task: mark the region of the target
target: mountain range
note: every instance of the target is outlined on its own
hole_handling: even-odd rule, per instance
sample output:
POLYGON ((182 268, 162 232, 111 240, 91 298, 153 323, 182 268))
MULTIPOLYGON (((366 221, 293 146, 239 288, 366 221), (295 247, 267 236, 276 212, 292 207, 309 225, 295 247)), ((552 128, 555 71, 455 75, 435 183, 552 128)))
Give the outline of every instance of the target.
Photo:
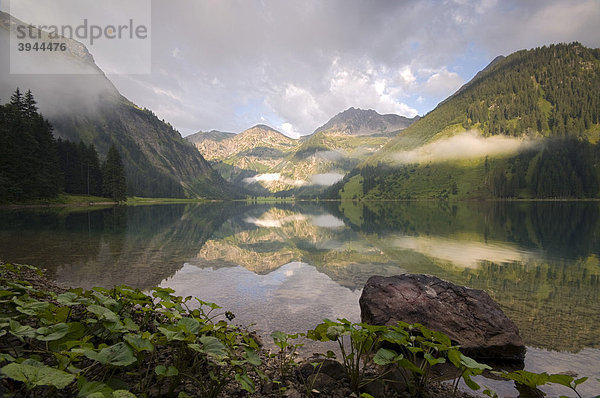
MULTIPOLYGON (((9 57, 0 58, 0 99, 6 101, 18 86, 23 91, 31 89, 43 114, 53 126, 55 137, 94 145, 102 159, 112 144, 116 144, 124 163, 128 184, 128 195, 152 197, 185 197, 230 198, 252 195, 298 196, 356 200, 534 198, 597 198, 600 193, 600 80, 600 49, 587 48, 578 43, 550 45, 497 57, 472 79, 425 116, 412 119, 390 114, 382 115, 373 110, 350 108, 336 115, 309 135, 294 140, 269 126, 259 124, 238 134, 218 131, 199 132, 184 139, 169 123, 159 119, 151 110, 140 108, 121 94, 100 69, 85 46, 77 41, 61 38, 68 51, 40 54, 39 62, 53 68, 67 65, 73 74, 11 74, 9 57)), ((26 24, 0 11, 0 51, 9 54, 11 36, 16 35, 16 26, 26 24)))
POLYGON ((269 195, 275 193, 279 195, 301 194, 308 195, 317 193, 339 180, 345 174, 380 148, 392 137, 418 119, 391 114, 382 115, 373 110, 356 109, 352 107, 338 114, 311 134, 297 139, 293 139, 266 125, 257 125, 238 134, 227 133, 215 131, 197 133, 187 137, 222 176, 228 181, 235 184, 242 184, 253 193, 269 195))

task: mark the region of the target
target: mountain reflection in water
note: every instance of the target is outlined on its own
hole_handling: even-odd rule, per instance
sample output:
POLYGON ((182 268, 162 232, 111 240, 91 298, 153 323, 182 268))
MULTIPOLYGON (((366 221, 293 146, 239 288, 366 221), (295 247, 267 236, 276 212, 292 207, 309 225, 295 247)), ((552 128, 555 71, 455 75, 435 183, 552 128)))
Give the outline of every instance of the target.
MULTIPOLYGON (((0 215, 0 258, 6 261, 34 264, 48 269, 49 274, 64 284, 87 287, 126 284, 146 290, 157 285, 173 287, 179 295, 194 295, 206 301, 216 302, 237 315, 236 321, 245 324, 256 322, 255 328, 264 333, 272 330, 303 331, 314 326, 325 317, 359 320, 358 300, 363 285, 371 275, 393 275, 407 272, 432 274, 450 281, 487 291, 518 326, 530 351, 530 368, 551 370, 553 353, 561 352, 568 356, 575 368, 584 351, 591 362, 598 361, 600 344, 600 215, 598 202, 468 203, 418 202, 393 203, 300 202, 275 204, 222 203, 81 209, 1 210, 0 215)), ((598 373, 600 362, 586 363, 598 373)))

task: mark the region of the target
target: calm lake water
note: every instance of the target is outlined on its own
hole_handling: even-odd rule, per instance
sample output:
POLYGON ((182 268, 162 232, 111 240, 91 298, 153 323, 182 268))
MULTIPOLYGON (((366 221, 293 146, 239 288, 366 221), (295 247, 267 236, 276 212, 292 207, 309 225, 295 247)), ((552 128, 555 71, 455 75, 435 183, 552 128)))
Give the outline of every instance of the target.
MULTIPOLYGON (((361 320, 358 300, 368 276, 425 272, 456 283, 487 291, 517 325, 528 347, 525 368, 532 371, 562 372, 571 371, 590 377, 581 389, 587 397, 600 393, 600 369, 600 204, 595 202, 475 203, 418 202, 373 204, 300 202, 277 204, 224 203, 71 209, 0 210, 0 260, 44 266, 52 277, 67 285, 87 287, 126 284, 146 290, 158 285, 175 289, 178 295, 192 295, 215 302, 236 314, 235 322, 252 326, 267 338, 272 330, 304 331, 317 325, 323 318, 361 320)), ((483 383, 510 397, 518 394, 509 384, 486 379, 483 383)), ((569 391, 547 389, 550 396, 569 391)))

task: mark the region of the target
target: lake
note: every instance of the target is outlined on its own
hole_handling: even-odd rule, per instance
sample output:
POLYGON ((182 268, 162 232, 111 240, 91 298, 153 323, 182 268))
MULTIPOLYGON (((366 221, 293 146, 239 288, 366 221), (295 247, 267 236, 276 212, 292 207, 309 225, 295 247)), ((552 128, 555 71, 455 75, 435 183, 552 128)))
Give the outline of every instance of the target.
MULTIPOLYGON (((266 204, 220 203, 101 208, 59 208, 0 210, 0 260, 31 264, 46 268, 50 276, 67 285, 86 287, 125 284, 146 290, 156 285, 173 288, 178 295, 191 295, 219 304, 236 315, 234 322, 250 325, 268 339, 271 330, 306 331, 325 318, 360 320, 358 301, 364 284, 370 275, 394 275, 404 273, 427 273, 462 285, 485 290, 517 325, 528 348, 524 369, 554 373, 572 371, 591 379, 580 387, 587 397, 600 391, 600 306, 600 206, 599 202, 508 202, 463 203, 441 202, 358 203, 348 202, 299 202, 266 204)), ((485 379, 483 383, 505 395, 518 395, 507 383, 485 379)), ((547 389, 550 395, 569 392, 547 389)))

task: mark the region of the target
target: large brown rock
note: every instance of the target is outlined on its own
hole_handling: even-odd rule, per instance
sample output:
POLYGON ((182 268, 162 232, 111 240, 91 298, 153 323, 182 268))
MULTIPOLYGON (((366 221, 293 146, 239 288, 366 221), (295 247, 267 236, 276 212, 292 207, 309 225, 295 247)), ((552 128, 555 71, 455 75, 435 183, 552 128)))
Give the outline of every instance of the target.
POLYGON ((411 323, 420 323, 431 329, 445 333, 454 342, 462 346, 461 351, 466 355, 479 359, 502 361, 523 361, 526 349, 516 326, 503 312, 497 303, 492 300, 486 292, 456 285, 433 276, 408 274, 389 277, 377 276, 370 277, 364 288, 360 300, 362 322, 377 325, 392 325, 400 321, 411 323))

